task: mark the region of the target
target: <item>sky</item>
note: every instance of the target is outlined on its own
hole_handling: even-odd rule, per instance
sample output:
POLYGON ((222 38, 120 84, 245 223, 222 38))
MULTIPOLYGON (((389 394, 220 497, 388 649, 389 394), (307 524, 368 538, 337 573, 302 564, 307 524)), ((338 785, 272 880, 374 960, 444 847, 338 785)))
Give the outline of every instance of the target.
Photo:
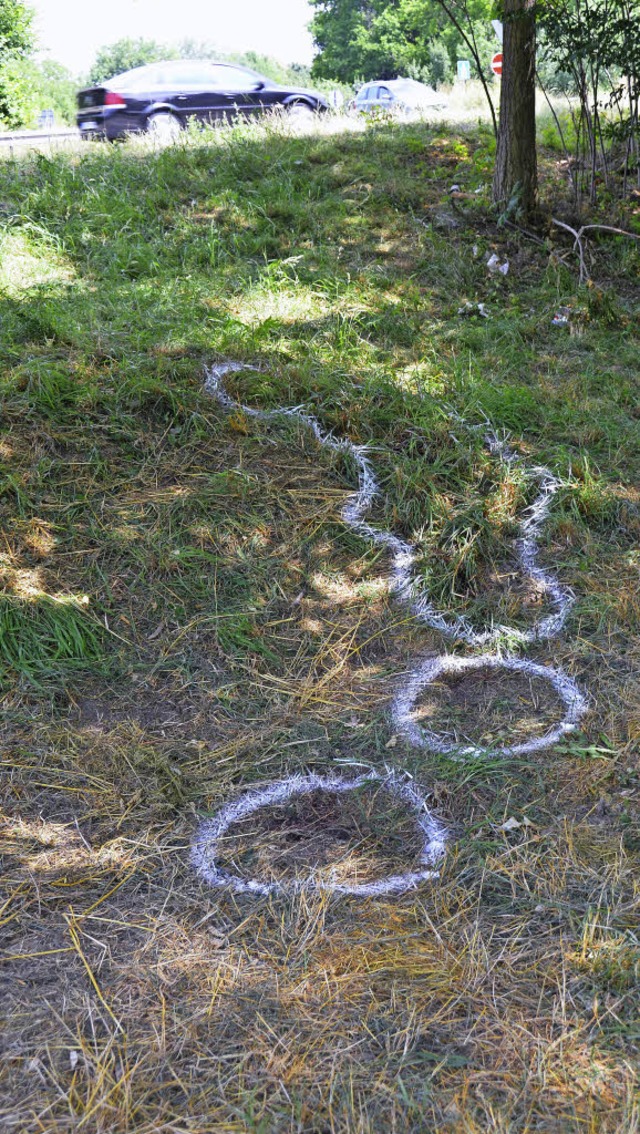
POLYGON ((84 0, 29 0, 29 4, 36 12, 36 27, 40 47, 48 57, 66 65, 75 76, 89 69, 99 48, 124 37, 153 39, 160 42, 175 42, 186 38, 214 43, 222 52, 253 50, 273 56, 284 63, 296 62, 309 63, 313 55, 312 41, 306 27, 313 13, 307 0, 192 0, 110 0, 106 3, 89 4, 84 0))

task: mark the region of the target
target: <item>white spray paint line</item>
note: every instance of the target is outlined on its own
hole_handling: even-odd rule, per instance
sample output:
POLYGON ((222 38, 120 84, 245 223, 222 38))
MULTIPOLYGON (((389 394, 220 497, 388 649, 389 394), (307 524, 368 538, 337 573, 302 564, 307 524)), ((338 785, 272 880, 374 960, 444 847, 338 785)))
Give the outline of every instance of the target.
MULTIPOLYGON (((379 492, 379 486, 364 446, 354 444, 347 439, 338 439, 323 430, 316 419, 301 407, 281 408, 270 411, 257 410, 234 401, 226 392, 222 382, 225 373, 256 369, 238 362, 224 362, 207 370, 205 389, 225 407, 262 420, 270 420, 277 417, 295 417, 311 431, 320 445, 350 455, 358 468, 358 490, 350 496, 342 510, 342 518, 347 525, 377 546, 384 546, 391 554, 391 590, 405 603, 420 622, 450 638, 478 647, 499 644, 509 647, 547 639, 559 633, 575 600, 570 590, 561 586, 551 573, 542 568, 538 562, 539 538, 554 496, 561 483, 544 465, 527 471, 527 476, 539 482, 539 492, 531 506, 527 508, 519 525, 519 534, 515 544, 516 556, 524 576, 530 578, 548 597, 554 609, 552 613, 537 620, 526 630, 500 625, 478 632, 464 616, 450 614, 438 610, 427 595, 420 593, 421 585, 411 572, 417 557, 415 546, 382 529, 371 526, 364 520, 379 492)), ((492 432, 485 437, 488 448, 508 463, 515 463, 520 458, 492 432)))
MULTIPOLYGON (((380 489, 364 447, 324 432, 316 419, 299 407, 263 411, 239 404, 226 393, 223 383, 224 374, 257 369, 238 362, 229 361, 212 366, 206 373, 205 390, 223 406, 262 420, 293 416, 311 431, 320 445, 350 455, 358 468, 358 490, 350 496, 342 510, 343 521, 374 544, 389 549, 392 559, 392 589, 424 625, 473 646, 525 644, 555 636, 563 626, 575 598, 538 564, 538 540, 560 483, 544 465, 528 470, 527 475, 539 482, 539 493, 519 524, 516 552, 523 573, 545 591, 556 610, 525 631, 497 625, 484 632, 476 632, 465 617, 441 613, 425 595, 417 594, 419 585, 411 573, 417 556, 414 545, 367 523, 364 519, 380 489)), ((447 831, 431 813, 415 788, 391 773, 384 778, 373 772, 353 780, 296 775, 259 791, 247 792, 240 800, 223 808, 214 819, 206 821, 197 830, 191 858, 196 871, 212 886, 227 886, 238 892, 266 895, 299 891, 306 888, 366 896, 401 893, 439 875, 432 869, 390 876, 371 883, 346 884, 311 876, 288 883, 266 883, 241 877, 218 868, 215 861, 219 841, 233 823, 262 807, 317 789, 338 792, 352 791, 366 782, 379 782, 407 802, 425 836, 422 861, 434 866, 444 855, 447 831)), ((488 750, 503 756, 524 755, 549 747, 574 728, 588 705, 574 680, 562 671, 517 658, 485 654, 471 658, 443 656, 422 662, 395 697, 392 708, 393 723, 416 747, 426 747, 441 753, 480 756, 488 749, 452 744, 416 723, 415 704, 422 691, 441 674, 500 668, 548 680, 567 708, 562 722, 540 737, 518 744, 488 750)), ((491 431, 485 438, 488 448, 509 464, 520 458, 491 431)))
POLYGON ((353 779, 312 774, 292 776, 261 789, 247 791, 239 799, 224 806, 215 817, 200 824, 192 846, 191 861, 197 873, 211 886, 228 888, 236 892, 263 896, 298 893, 304 890, 326 891, 366 897, 405 893, 422 883, 440 877, 436 866, 444 854, 446 833, 444 827, 430 813, 422 796, 410 782, 392 772, 382 775, 373 771, 353 779), (417 828, 424 839, 420 855, 424 869, 386 876, 369 882, 340 883, 334 873, 324 877, 312 871, 308 876, 285 882, 266 882, 247 878, 217 866, 221 841, 232 825, 265 807, 281 804, 299 795, 315 791, 344 794, 369 784, 376 784, 405 803, 414 816, 417 828))
POLYGON ((550 747, 574 728, 588 706, 586 700, 574 680, 562 671, 523 659, 484 654, 468 658, 442 656, 426 660, 410 677, 407 684, 395 697, 392 707, 392 718, 395 728, 414 745, 444 754, 455 754, 459 756, 479 756, 489 753, 501 756, 512 756, 530 754, 550 747), (443 675, 457 675, 481 669, 510 671, 545 680, 551 685, 565 705, 566 711, 562 720, 542 736, 515 745, 483 747, 450 742, 416 722, 416 702, 425 689, 443 675))

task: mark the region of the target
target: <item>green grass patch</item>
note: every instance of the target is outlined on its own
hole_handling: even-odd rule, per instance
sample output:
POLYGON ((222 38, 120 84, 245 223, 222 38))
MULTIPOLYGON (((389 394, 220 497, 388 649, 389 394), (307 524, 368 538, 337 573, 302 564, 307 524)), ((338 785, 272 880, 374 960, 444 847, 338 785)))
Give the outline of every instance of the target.
POLYGON ((0 676, 0 680, 4 685, 11 676, 25 677, 34 684, 40 684, 52 677, 59 681, 61 676, 68 676, 75 671, 96 667, 104 660, 103 633, 100 627, 81 606, 73 601, 52 599, 45 595, 29 600, 0 595, 0 664, 4 671, 0 676))

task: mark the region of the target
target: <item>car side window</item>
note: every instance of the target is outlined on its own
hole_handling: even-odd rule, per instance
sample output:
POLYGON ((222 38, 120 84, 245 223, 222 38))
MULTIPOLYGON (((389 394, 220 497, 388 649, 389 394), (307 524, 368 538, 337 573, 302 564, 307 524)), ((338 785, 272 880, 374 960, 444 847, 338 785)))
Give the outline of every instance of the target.
POLYGON ((241 68, 225 65, 211 67, 210 77, 214 72, 215 89, 235 91, 249 91, 256 90, 261 80, 258 76, 241 68))
POLYGON ((387 87, 381 86, 378 89, 378 98, 384 101, 391 101, 393 97, 390 90, 387 87))
POLYGON ((167 61, 158 69, 160 73, 160 81, 168 87, 185 88, 205 88, 212 85, 211 74, 214 68, 206 64, 200 64, 187 61, 167 61))
POLYGON ((110 81, 116 86, 120 86, 124 90, 133 92, 140 91, 145 91, 158 86, 163 82, 163 70, 161 65, 149 65, 124 74, 119 84, 117 80, 121 77, 117 76, 110 81))

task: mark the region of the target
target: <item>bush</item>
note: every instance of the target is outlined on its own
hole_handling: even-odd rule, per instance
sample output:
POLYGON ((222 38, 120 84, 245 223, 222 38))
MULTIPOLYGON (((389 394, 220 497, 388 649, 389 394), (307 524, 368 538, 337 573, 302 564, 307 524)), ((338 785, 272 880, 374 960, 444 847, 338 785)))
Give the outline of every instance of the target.
POLYGON ((75 120, 77 83, 66 68, 52 60, 37 64, 29 59, 14 58, 6 60, 0 68, 0 89, 2 93, 4 108, 2 117, 7 126, 12 129, 37 125, 40 112, 46 109, 53 109, 55 123, 72 125, 75 120))
POLYGON ((76 94, 78 87, 78 82, 65 67, 56 62, 47 60, 39 65, 30 62, 25 65, 32 85, 33 100, 36 105, 34 126, 40 111, 52 108, 56 125, 71 125, 75 123, 76 109, 76 94))
POLYGON ((538 17, 542 43, 553 45, 548 55, 543 54, 539 70, 545 82, 544 66, 552 68, 549 86, 553 89, 574 89, 580 104, 574 112, 576 143, 574 155, 574 192, 577 202, 586 190, 592 203, 596 200, 598 180, 603 179, 606 189, 610 189, 609 174, 617 166, 623 174, 623 185, 633 175, 640 177, 640 41, 637 33, 640 22, 640 0, 619 0, 613 5, 607 0, 590 0, 590 5, 582 6, 576 0, 560 3, 556 0, 548 0, 540 8, 538 17), (617 121, 613 132, 606 111, 614 111, 617 121))
POLYGON ((32 87, 29 62, 17 57, 9 57, 0 63, 0 117, 4 125, 10 129, 17 129, 31 123, 35 115, 36 106, 35 93, 32 87))
POLYGON ((425 70, 427 75, 427 80, 433 87, 438 87, 453 80, 454 74, 452 63, 448 50, 444 42, 439 39, 433 39, 426 44, 426 52, 427 58, 425 70))
POLYGON ((28 113, 30 91, 21 69, 21 61, 25 59, 33 47, 34 40, 32 27, 33 12, 19 0, 0 0, 0 120, 12 128, 23 124, 28 113))
POLYGON ((539 56, 536 68, 537 76, 541 86, 550 94, 565 95, 573 95, 577 94, 575 77, 568 71, 561 67, 552 52, 546 51, 539 56))

